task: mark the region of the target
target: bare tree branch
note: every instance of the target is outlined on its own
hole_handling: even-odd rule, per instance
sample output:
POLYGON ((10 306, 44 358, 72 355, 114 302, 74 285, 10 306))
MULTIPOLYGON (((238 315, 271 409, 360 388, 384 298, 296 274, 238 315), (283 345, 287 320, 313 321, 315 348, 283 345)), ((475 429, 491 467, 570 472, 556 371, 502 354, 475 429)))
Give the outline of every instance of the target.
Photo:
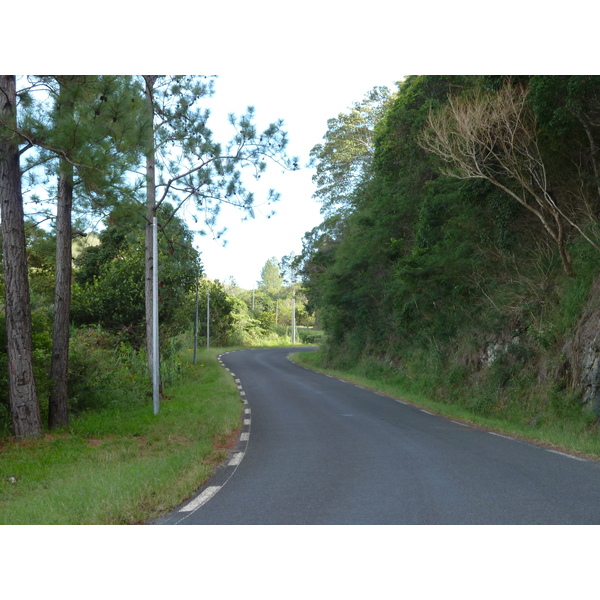
POLYGON ((527 92, 524 88, 507 85, 495 93, 480 92, 466 96, 450 97, 447 104, 437 112, 431 111, 419 143, 425 150, 441 157, 448 165, 442 172, 448 176, 464 179, 480 178, 486 180, 502 190, 535 215, 558 248, 565 272, 572 274, 571 258, 566 247, 565 228, 567 224, 573 227, 599 252, 600 247, 583 231, 581 227, 560 208, 552 194, 545 165, 538 144, 537 125, 534 113, 527 107, 527 92), (514 187, 502 180, 515 183, 514 187))

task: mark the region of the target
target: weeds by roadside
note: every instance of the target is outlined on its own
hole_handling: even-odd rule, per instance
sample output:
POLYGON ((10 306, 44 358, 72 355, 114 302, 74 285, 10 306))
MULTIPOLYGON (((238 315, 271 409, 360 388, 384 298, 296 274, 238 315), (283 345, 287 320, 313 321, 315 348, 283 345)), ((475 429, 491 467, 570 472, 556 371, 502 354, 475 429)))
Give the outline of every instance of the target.
MULTIPOLYGON (((523 394, 516 406, 508 405, 502 410, 491 411, 486 409, 487 398, 482 391, 462 389, 463 395, 459 395, 460 381, 456 382, 453 393, 447 393, 445 399, 434 399, 439 391, 436 383, 424 375, 420 382, 413 372, 408 375, 396 366, 381 361, 377 363, 371 358, 351 366, 345 365, 343 369, 328 367, 324 351, 292 354, 291 360, 309 368, 326 373, 409 402, 444 416, 485 428, 592 458, 600 460, 600 438, 593 414, 585 411, 575 402, 565 403, 564 398, 559 402, 553 400, 554 390, 539 390, 540 395, 548 394, 548 400, 543 402, 538 398, 529 399, 531 410, 527 414, 523 408, 523 394)), ((451 381, 446 381, 446 385, 452 385, 451 381)))
POLYGON ((43 439, 16 442, 5 439, 0 446, 0 524, 129 524, 145 522, 162 514, 186 499, 210 476, 216 459, 215 450, 240 424, 241 406, 240 396, 232 379, 219 365, 216 356, 219 350, 200 351, 196 365, 191 364, 191 351, 187 350, 176 357, 174 375, 155 417, 150 400, 129 403, 107 402, 100 410, 84 411, 71 420, 70 428, 47 434, 43 439))

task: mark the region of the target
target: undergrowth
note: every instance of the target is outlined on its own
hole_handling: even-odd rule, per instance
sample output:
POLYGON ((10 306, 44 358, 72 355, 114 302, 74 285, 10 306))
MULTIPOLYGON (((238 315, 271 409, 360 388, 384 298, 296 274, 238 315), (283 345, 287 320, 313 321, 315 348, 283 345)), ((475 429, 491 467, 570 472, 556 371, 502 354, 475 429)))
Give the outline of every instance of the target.
MULTIPOLYGON (((158 415, 153 414, 151 399, 144 394, 136 397, 133 391, 146 389, 134 381, 121 397, 119 390, 110 386, 104 373, 98 372, 94 384, 99 391, 93 411, 83 402, 67 428, 54 431, 38 440, 16 441, 6 438, 0 444, 0 524, 128 524, 144 522, 163 514, 189 497, 211 475, 215 462, 225 458, 224 443, 228 436, 240 426, 241 404, 239 393, 231 377, 221 368, 216 359, 217 350, 199 352, 196 366, 191 363, 192 350, 187 349, 173 356, 172 371, 167 379, 158 415)), ((121 349, 117 355, 124 373, 132 373, 124 367, 127 361, 137 360, 121 349)), ((114 377, 121 379, 121 373, 113 373, 114 377)))

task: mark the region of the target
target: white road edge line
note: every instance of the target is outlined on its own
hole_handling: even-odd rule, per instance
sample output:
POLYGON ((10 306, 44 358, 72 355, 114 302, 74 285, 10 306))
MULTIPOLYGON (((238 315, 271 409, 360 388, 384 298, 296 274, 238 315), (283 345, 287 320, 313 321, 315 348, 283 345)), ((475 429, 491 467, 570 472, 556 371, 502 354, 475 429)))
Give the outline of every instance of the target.
MULTIPOLYGON (((588 462, 588 459, 555 450, 545 448, 537 444, 532 444, 518 438, 508 436, 484 429, 483 430, 492 435, 510 440, 519 443, 525 444, 536 448, 540 448, 552 453, 583 462, 588 462)), ((366 388, 360 385, 325 373, 320 373, 327 377, 370 391, 379 396, 391 398, 402 404, 410 406, 416 406, 409 403, 377 391, 366 388)), ((451 422, 466 428, 474 429, 478 429, 478 428, 434 413, 418 407, 416 407, 421 412, 434 416, 440 416, 447 419, 451 422)), ((320 372, 301 365, 297 365, 306 370, 313 372, 320 372)))
POLYGON ((230 466, 238 466, 241 462, 243 458, 245 453, 243 452, 236 452, 231 459, 228 464, 230 466))
POLYGON ((179 512, 191 512, 195 510, 201 506, 209 500, 220 490, 222 486, 208 486, 202 493, 189 503, 182 508, 181 508, 179 512))
POLYGON ((547 451, 552 453, 583 462, 587 462, 587 460, 583 458, 555 450, 549 449, 547 449, 547 451))
MULTIPOLYGON (((229 480, 233 474, 233 472, 222 485, 216 486, 208 486, 204 491, 178 511, 180 513, 190 513, 195 511, 212 498, 229 480)), ((245 455, 245 451, 234 453, 227 466, 232 466, 237 468, 245 455)), ((241 433, 239 440, 249 442, 250 431, 241 433)), ((247 401, 245 397, 245 392, 242 391, 241 386, 238 386, 243 401, 247 406, 247 401)), ((251 426, 251 419, 244 419, 244 426, 251 426)), ((235 378, 235 374, 223 365, 226 370, 235 378)), ((244 413, 250 415, 250 408, 245 408, 244 413)), ((182 521, 186 517, 182 517, 176 524, 182 521)), ((240 384, 239 378, 235 381, 240 384)))

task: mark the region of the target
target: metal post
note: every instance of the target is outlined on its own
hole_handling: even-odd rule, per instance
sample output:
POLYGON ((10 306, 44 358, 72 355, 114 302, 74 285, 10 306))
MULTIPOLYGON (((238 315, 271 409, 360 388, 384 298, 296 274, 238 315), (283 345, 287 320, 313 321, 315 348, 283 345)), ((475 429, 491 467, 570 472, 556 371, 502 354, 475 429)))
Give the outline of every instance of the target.
POLYGON ((296 326, 295 305, 295 293, 292 299, 292 344, 296 344, 296 326))
POLYGON ((196 290, 195 307, 195 315, 194 338, 193 361, 194 366, 196 364, 197 360, 198 331, 198 315, 199 293, 199 281, 197 280, 196 290))
POLYGON ((152 321, 153 341, 152 345, 153 351, 153 370, 152 374, 153 390, 153 403, 154 415, 158 414, 159 410, 159 346, 158 327, 159 323, 158 316, 158 248, 157 219, 154 215, 153 222, 153 277, 152 288, 153 306, 152 321))
POLYGON ((206 337, 207 349, 211 348, 210 347, 210 288, 208 288, 207 295, 207 332, 206 337))
POLYGON ((295 281, 295 273, 292 267, 291 269, 291 276, 292 294, 293 298, 292 299, 292 344, 296 344, 296 324, 295 303, 295 287, 294 289, 295 281))

